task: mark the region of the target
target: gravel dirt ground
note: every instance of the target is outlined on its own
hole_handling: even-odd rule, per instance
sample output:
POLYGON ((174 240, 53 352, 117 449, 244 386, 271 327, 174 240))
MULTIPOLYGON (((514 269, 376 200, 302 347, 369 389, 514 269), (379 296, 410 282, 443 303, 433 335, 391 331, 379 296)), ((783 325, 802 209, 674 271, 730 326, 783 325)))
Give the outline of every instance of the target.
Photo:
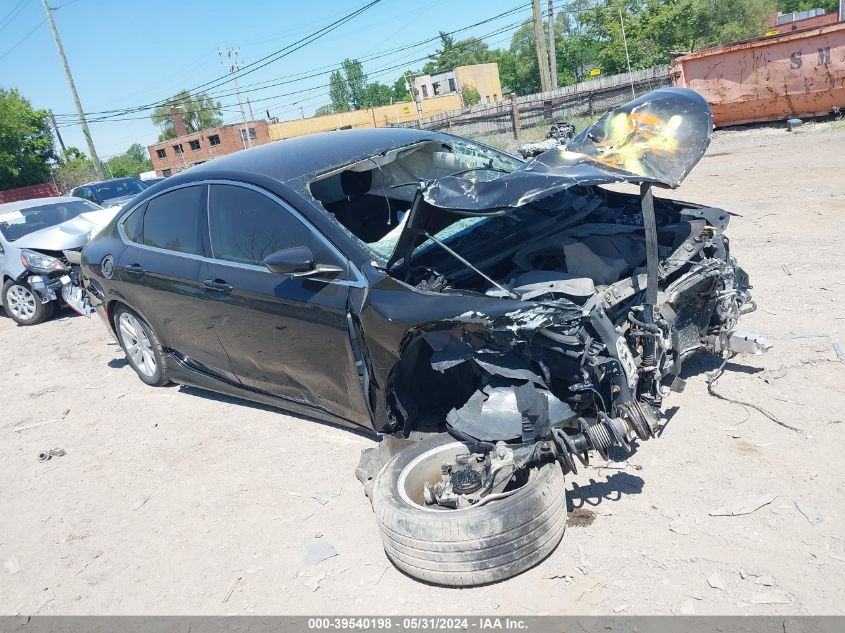
POLYGON ((570 523, 560 547, 540 565, 510 581, 462 591, 423 585, 394 570, 384 555, 372 512, 354 473, 361 450, 374 445, 371 437, 198 390, 175 387, 156 389, 141 384, 100 322, 62 312, 59 318, 33 328, 21 328, 0 313, 0 607, 4 614, 411 614, 845 614, 845 463, 843 459, 845 363, 836 359, 834 341, 845 343, 845 255, 841 230, 845 209, 845 128, 820 123, 790 134, 776 127, 717 133, 707 155, 674 197, 721 206, 736 213, 729 230, 733 252, 750 273, 760 310, 744 319, 744 327, 766 334, 776 346, 765 356, 736 358, 718 384, 720 393, 763 406, 780 419, 803 429, 799 434, 776 424, 754 410, 708 396, 704 374, 719 363, 703 356, 687 364, 687 390, 668 399, 669 420, 659 439, 642 443, 625 464, 595 464, 569 480, 570 523), (314 566, 304 564, 307 548, 315 542, 332 545, 338 554, 314 566), (718 508, 769 502, 742 516, 711 516, 718 508), (60 447, 68 454, 40 463, 38 453, 60 447))

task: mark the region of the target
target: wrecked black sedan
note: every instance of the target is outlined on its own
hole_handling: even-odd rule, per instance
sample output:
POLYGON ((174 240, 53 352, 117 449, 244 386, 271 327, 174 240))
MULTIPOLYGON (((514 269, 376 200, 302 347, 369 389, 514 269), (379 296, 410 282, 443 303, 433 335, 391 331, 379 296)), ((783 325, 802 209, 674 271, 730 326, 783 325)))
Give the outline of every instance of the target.
POLYGON ((139 195, 83 252, 85 284, 94 305, 141 379, 152 386, 174 381, 277 406, 323 420, 370 429, 382 435, 381 448, 366 455, 360 467, 389 558, 409 575, 434 583, 466 586, 504 579, 533 566, 557 546, 566 526, 564 477, 595 452, 602 455, 655 435, 662 400, 683 382, 677 377, 685 358, 699 350, 763 352, 766 342, 735 330, 740 315, 753 309, 748 278, 732 257, 724 232, 730 216, 723 210, 653 197, 652 185, 676 187, 707 149, 712 127, 710 108, 694 91, 667 89, 648 94, 605 116, 569 143, 527 163, 469 140, 409 128, 342 131, 281 141, 221 158, 172 177, 139 195), (635 182, 639 193, 620 193, 601 186, 635 182))

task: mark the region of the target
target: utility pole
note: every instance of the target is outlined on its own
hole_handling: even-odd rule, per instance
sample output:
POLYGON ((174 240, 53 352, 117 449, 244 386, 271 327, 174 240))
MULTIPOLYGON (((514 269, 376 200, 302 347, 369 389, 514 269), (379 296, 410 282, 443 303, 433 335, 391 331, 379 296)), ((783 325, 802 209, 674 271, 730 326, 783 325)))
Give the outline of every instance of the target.
POLYGON ((633 78, 631 70, 630 58, 629 56, 625 29, 623 16, 622 11, 620 6, 619 9, 619 15, 626 59, 630 83, 631 85, 632 97, 636 97, 633 78))
POLYGON ((52 109, 50 109, 49 113, 53 126, 55 132, 63 154, 67 150, 64 143, 52 109))
POLYGON ((839 21, 845 21, 845 0, 839 0, 839 2, 838 17, 839 21))
POLYGON ((247 98, 247 104, 250 117, 250 121, 254 121, 255 119, 252 108, 251 103, 249 98, 247 98))
POLYGON ((68 84, 70 88, 80 122, 82 131, 87 143, 90 156, 94 166, 96 175, 100 179, 105 179, 102 165, 97 154, 93 141, 73 79, 53 17, 52 10, 48 4, 48 0, 42 0, 42 4, 44 8, 49 24, 53 34, 59 55, 62 61, 68 84))
POLYGON ((549 60, 543 28, 540 0, 532 0, 533 23, 534 29, 536 54, 537 58, 541 83, 541 91, 546 92, 550 90, 549 60))
POLYGON ((557 67, 556 56, 555 33, 555 26, 553 4, 553 0, 548 0, 548 40, 550 71, 550 89, 553 90, 557 89, 557 67))
POLYGON ((234 86, 243 120, 244 124, 244 128, 242 141, 244 141, 245 147, 253 147, 250 139, 246 114, 243 103, 241 99, 237 77, 237 71, 239 67, 237 58, 238 54, 238 50, 229 48, 217 51, 221 61, 221 65, 228 66, 233 80, 234 86), (225 53, 226 59, 222 58, 225 53))

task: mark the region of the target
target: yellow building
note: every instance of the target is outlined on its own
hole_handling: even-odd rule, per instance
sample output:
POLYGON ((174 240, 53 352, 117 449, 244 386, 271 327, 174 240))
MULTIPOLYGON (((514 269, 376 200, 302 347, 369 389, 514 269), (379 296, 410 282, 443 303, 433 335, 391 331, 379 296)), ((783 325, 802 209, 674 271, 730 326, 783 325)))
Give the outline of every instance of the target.
POLYGON ((478 91, 482 104, 494 103, 502 99, 502 92, 498 66, 495 62, 464 66, 460 66, 453 69, 430 75, 424 75, 417 77, 414 81, 415 92, 424 104, 429 99, 445 95, 460 94, 468 87, 473 87, 478 91))
MULTIPOLYGON (((388 105, 353 111, 286 121, 270 124, 268 129, 271 140, 278 140, 326 131, 366 127, 388 127, 395 124, 418 120, 417 105, 412 101, 388 105)), ((429 117, 453 110, 459 110, 462 106, 461 94, 450 94, 433 99, 425 99, 420 102, 422 118, 429 117)))

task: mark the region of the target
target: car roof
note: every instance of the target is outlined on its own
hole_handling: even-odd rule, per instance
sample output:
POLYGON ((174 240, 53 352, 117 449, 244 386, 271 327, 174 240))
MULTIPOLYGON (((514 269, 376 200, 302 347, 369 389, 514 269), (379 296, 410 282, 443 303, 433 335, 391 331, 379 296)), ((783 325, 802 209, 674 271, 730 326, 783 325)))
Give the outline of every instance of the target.
POLYGON ((130 180, 140 180, 136 177, 130 177, 122 177, 110 179, 99 181, 93 181, 76 186, 74 189, 78 189, 82 187, 88 187, 92 186, 106 183, 111 182, 116 182, 130 180))
POLYGON ((33 207, 56 203, 78 201, 83 199, 71 196, 60 196, 58 197, 43 197, 16 201, 0 204, 0 213, 4 212, 27 209, 33 207))
POLYGON ((375 155, 381 152, 419 142, 434 140, 450 141, 456 138, 442 133, 407 128, 369 128, 354 130, 341 130, 314 134, 276 141, 250 149, 237 152, 191 168, 185 174, 189 173, 195 178, 213 178, 233 171, 255 173, 283 182, 287 182, 307 177, 375 155))

